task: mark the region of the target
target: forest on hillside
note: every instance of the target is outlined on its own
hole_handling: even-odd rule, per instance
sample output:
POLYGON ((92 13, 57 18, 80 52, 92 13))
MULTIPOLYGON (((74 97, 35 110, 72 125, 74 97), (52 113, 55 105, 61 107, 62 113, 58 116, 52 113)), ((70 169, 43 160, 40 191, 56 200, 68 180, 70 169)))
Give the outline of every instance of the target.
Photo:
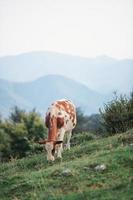
MULTIPOLYGON (((28 156, 36 153, 40 153, 43 149, 37 142, 42 138, 47 138, 47 130, 44 124, 44 120, 39 113, 37 113, 35 109, 29 112, 24 111, 18 107, 14 107, 8 119, 4 120, 0 116, 0 160, 1 162, 10 160, 12 158, 20 158, 28 156)), ((98 114, 94 114, 90 116, 85 116, 80 108, 77 108, 77 127, 73 130, 72 145, 75 145, 75 143, 79 143, 85 140, 90 140, 95 137, 107 137, 111 135, 114 135, 118 133, 122 133, 132 128, 133 128, 133 91, 129 98, 125 95, 117 95, 115 92, 114 98, 106 104, 100 109, 98 114)))

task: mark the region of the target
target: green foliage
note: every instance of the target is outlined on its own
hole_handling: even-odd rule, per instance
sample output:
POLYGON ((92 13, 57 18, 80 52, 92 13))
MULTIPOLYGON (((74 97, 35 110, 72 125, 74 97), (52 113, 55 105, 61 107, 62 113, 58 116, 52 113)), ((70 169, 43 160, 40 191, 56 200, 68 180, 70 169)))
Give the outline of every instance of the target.
POLYGON ((45 133, 46 136, 46 128, 44 128, 43 123, 41 117, 39 117, 39 116, 35 111, 34 109, 33 111, 25 115, 24 119, 23 120, 26 127, 28 131, 28 138, 34 140, 34 141, 38 141, 40 139, 38 138, 43 138, 45 133))
POLYGON ((132 153, 133 155, 133 150, 132 146, 128 142, 123 145, 123 141, 117 139, 124 136, 128 138, 129 134, 128 132, 126 133, 117 135, 105 138, 96 139, 89 141, 84 142, 79 145, 72 147, 70 151, 64 151, 62 160, 51 163, 47 162, 45 153, 34 155, 27 158, 17 159, 19 160, 12 159, 10 162, 1 164, 0 167, 0 198, 3 200, 10 200, 14 199, 29 200, 69 200, 81 200, 79 199, 88 200, 92 199, 95 200, 104 200, 106 199, 115 200, 119 199, 124 200, 128 200, 132 199, 133 195, 133 181, 132 166, 133 160, 132 153), (93 166, 99 165, 97 164, 105 164, 107 168, 103 171, 97 171, 93 170, 93 166), (66 175, 62 172, 67 171, 70 173, 66 175))
POLYGON ((17 123, 13 125, 13 129, 10 133, 10 137, 12 138, 11 146, 12 146, 11 156, 15 157, 19 157, 17 158, 25 156, 28 150, 29 151, 30 149, 28 139, 28 132, 25 126, 25 124, 21 123, 17 123))
POLYGON ((111 101, 104 105, 104 107, 103 111, 101 110, 100 110, 102 118, 103 118, 104 122, 104 126, 105 126, 108 133, 112 135, 113 134, 127 131, 129 129, 133 128, 133 95, 132 93, 130 98, 128 98, 125 96, 122 95, 118 96, 115 92, 115 98, 111 101))
POLYGON ((12 113, 11 111, 9 118, 12 122, 17 123, 21 122, 25 115, 25 111, 23 110, 22 110, 16 106, 12 109, 12 113))
POLYGON ((74 133, 79 133, 83 131, 86 131, 86 129, 87 117, 85 116, 84 115, 81 109, 79 108, 77 108, 77 124, 74 130, 74 133))
POLYGON ((40 147, 35 142, 39 140, 40 138, 44 138, 46 134, 46 128, 45 128, 42 120, 38 113, 34 110, 30 112, 26 112, 22 110, 17 107, 15 107, 12 112, 9 118, 9 120, 3 121, 1 121, 0 126, 0 136, 1 140, 0 144, 0 156, 1 160, 9 159, 11 157, 15 157, 20 158, 25 156, 36 152, 36 153, 40 151, 40 147))
POLYGON ((91 132, 95 134, 99 134, 97 135, 102 134, 100 133, 104 131, 104 128, 102 122, 102 118, 100 114, 93 114, 90 116, 85 116, 80 108, 77 108, 77 124, 73 132, 75 133, 86 132, 91 132))
POLYGON ((9 157, 11 150, 11 139, 9 135, 2 129, 0 127, 0 162, 2 157, 3 158, 9 157))
POLYGON ((100 114, 92 114, 92 115, 88 117, 88 124, 87 122, 88 131, 93 132, 91 133, 95 133, 95 134, 100 136, 101 135, 105 132, 105 127, 103 125, 103 120, 100 114))

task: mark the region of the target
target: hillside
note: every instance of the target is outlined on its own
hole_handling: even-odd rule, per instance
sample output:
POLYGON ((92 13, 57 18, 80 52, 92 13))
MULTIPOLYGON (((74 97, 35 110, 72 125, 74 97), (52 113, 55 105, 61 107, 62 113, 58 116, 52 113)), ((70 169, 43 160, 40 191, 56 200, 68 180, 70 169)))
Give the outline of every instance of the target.
POLYGON ((133 174, 132 169, 133 159, 132 155, 133 151, 132 144, 133 143, 132 131, 107 138, 88 140, 82 136, 82 144, 72 147, 70 151, 64 151, 62 161, 57 160, 53 163, 47 163, 45 153, 43 153, 19 160, 12 159, 9 163, 4 163, 0 165, 0 199, 3 200, 40 200, 103 200, 107 199, 110 200, 131 200, 133 196, 133 174), (101 171, 94 168, 96 166, 101 164, 105 164, 106 169, 101 171))
POLYGON ((34 108, 36 108, 39 112, 44 114, 49 104, 58 99, 63 99, 65 98, 70 99, 75 103, 77 107, 81 107, 86 114, 94 113, 98 112, 99 107, 105 102, 106 102, 109 97, 104 95, 102 95, 92 90, 91 90, 87 87, 79 82, 73 80, 63 76, 55 75, 49 75, 42 77, 34 81, 22 83, 13 82, 0 79, 0 111, 2 115, 6 116, 8 115, 11 108, 16 105, 23 109, 30 110, 34 108))

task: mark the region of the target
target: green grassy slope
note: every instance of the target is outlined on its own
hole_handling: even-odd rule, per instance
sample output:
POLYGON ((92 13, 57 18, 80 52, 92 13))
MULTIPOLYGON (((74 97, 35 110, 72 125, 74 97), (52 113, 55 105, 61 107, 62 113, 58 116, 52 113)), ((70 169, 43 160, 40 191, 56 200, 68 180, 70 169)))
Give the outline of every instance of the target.
POLYGON ((133 199, 133 147, 131 144, 133 141, 132 133, 126 133, 124 134, 115 136, 101 139, 97 139, 86 142, 85 141, 81 144, 70 149, 70 151, 64 151, 62 161, 57 160, 53 163, 47 163, 45 153, 26 158, 19 160, 13 160, 8 163, 1 164, 0 169, 0 199, 3 200, 47 200, 54 200, 58 199, 63 200, 89 200, 93 199, 98 200, 116 200, 126 200, 133 199), (106 164, 106 169, 102 171, 98 171, 94 170, 94 167, 99 164, 106 164))

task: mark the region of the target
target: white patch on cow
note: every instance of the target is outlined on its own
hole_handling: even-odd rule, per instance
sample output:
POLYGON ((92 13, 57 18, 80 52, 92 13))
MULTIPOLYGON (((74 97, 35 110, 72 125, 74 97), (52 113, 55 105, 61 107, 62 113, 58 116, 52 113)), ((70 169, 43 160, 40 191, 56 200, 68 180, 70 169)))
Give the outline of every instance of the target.
POLYGON ((65 128, 64 127, 59 129, 58 130, 58 139, 56 140, 60 141, 63 141, 65 132, 65 128))
POLYGON ((66 99, 61 99, 59 100, 58 101, 58 102, 62 102, 62 101, 66 102, 66 99))
POLYGON ((52 105, 49 110, 48 113, 49 115, 49 112, 52 117, 54 116, 58 116, 57 115, 58 110, 55 105, 52 105))

